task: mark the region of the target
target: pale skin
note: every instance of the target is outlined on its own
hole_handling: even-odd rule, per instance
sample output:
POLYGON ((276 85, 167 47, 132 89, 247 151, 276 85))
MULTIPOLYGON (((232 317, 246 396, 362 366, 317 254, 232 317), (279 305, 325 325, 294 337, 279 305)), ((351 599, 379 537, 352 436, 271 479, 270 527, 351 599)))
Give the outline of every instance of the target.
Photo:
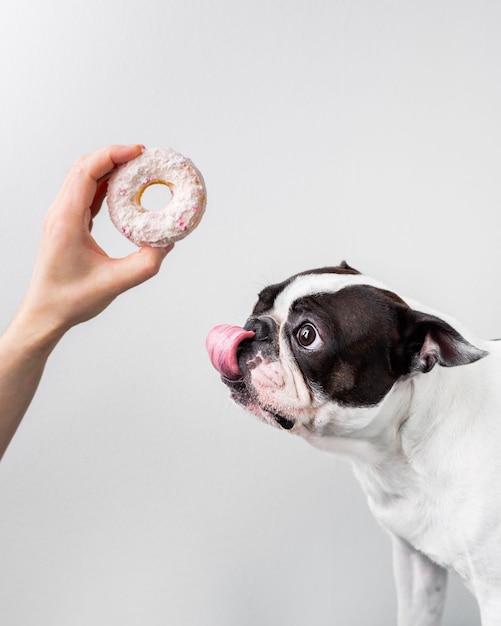
POLYGON ((173 246, 164 249, 144 247, 126 257, 118 259, 110 258, 99 246, 91 235, 92 220, 98 212, 105 196, 107 179, 115 167, 138 156, 145 149, 140 145, 123 146, 116 145, 107 147, 78 159, 68 174, 55 201, 48 211, 44 220, 38 254, 31 280, 24 299, 8 327, 0 337, 0 459, 6 450, 35 394, 48 358, 59 341, 69 329, 98 315, 121 293, 153 277, 159 271, 162 261, 173 246))

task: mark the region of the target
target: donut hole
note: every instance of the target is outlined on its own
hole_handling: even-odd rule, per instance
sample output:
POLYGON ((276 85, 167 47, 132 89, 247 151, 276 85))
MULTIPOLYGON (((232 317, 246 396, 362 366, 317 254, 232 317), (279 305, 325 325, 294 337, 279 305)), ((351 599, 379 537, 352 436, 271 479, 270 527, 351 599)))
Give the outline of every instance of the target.
POLYGON ((142 208, 148 211, 160 211, 166 208, 172 198, 172 193, 168 184, 161 182, 154 182, 147 185, 141 192, 139 198, 139 202, 142 208))

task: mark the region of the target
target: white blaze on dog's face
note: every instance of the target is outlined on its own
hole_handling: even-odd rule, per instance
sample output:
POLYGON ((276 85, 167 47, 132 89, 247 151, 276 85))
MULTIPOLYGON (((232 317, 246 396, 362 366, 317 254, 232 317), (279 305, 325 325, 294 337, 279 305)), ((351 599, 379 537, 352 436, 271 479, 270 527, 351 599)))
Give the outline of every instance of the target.
POLYGON ((434 365, 451 366, 473 362, 486 354, 470 344, 446 322, 433 316, 414 311, 397 295, 343 263, 339 266, 304 272, 263 290, 244 328, 225 326, 216 327, 208 336, 207 345, 213 363, 230 389, 233 399, 259 418, 307 437, 311 434, 340 436, 353 434, 369 424, 396 381, 415 372, 429 372, 434 365))

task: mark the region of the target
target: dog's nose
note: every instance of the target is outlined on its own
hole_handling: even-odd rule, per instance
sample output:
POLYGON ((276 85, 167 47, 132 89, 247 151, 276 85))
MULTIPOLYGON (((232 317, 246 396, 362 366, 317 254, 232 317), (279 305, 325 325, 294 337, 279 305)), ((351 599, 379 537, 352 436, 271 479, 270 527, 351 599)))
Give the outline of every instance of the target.
POLYGON ((276 326, 276 322, 270 316, 262 316, 254 318, 249 318, 245 324, 244 329, 255 333, 254 341, 263 341, 267 340, 272 336, 276 326))

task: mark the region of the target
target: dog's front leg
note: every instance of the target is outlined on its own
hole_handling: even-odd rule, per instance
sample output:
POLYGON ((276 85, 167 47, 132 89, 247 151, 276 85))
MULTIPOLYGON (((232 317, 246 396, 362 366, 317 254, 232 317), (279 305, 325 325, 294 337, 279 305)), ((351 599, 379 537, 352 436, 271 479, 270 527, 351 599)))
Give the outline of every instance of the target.
POLYGON ((397 536, 393 536, 393 565, 397 590, 398 612, 398 626, 439 626, 444 608, 447 579, 447 571, 430 560, 427 556, 413 548, 410 544, 397 536))

